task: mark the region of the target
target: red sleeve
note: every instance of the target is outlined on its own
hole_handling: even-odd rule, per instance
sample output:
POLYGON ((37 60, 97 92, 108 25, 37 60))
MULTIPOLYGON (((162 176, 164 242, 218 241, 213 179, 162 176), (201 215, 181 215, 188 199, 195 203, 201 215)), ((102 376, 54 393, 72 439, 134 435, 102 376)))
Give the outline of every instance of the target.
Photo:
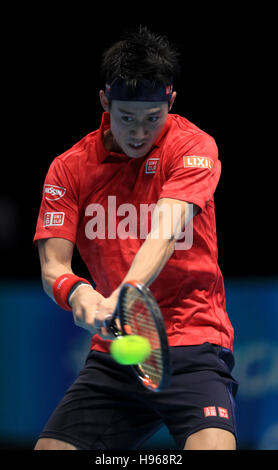
POLYGON ((213 138, 206 134, 198 134, 194 139, 193 145, 188 150, 188 146, 172 152, 172 155, 169 154, 165 166, 166 180, 161 191, 160 198, 172 198, 196 204, 203 210, 207 202, 212 199, 220 177, 221 169, 221 163, 218 159, 218 150, 215 142, 213 138))
POLYGON ((52 163, 46 176, 43 188, 42 199, 34 239, 35 245, 38 239, 57 237, 64 238, 75 244, 79 216, 78 205, 78 194, 76 181, 66 165, 66 163, 57 157, 52 163))

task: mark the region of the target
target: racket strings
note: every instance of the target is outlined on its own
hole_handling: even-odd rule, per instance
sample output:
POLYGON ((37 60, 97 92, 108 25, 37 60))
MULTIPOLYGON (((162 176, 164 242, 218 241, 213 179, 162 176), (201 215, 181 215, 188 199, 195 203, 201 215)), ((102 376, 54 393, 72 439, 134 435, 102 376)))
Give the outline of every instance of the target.
POLYGON ((149 381, 149 385, 155 387, 160 383, 163 367, 160 339, 157 332, 157 328, 152 315, 146 303, 139 292, 135 289, 129 289, 127 292, 122 304, 124 316, 124 322, 129 325, 131 334, 143 336, 149 340, 152 349, 150 356, 139 366, 144 375, 149 381))

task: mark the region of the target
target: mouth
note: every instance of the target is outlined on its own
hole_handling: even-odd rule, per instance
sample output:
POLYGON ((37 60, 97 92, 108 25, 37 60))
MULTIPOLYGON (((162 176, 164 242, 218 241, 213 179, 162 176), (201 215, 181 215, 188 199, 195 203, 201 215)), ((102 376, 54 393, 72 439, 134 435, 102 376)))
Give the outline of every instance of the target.
POLYGON ((146 143, 144 142, 140 142, 142 143, 130 143, 128 144, 130 148, 132 148, 134 150, 140 150, 146 146, 146 143))

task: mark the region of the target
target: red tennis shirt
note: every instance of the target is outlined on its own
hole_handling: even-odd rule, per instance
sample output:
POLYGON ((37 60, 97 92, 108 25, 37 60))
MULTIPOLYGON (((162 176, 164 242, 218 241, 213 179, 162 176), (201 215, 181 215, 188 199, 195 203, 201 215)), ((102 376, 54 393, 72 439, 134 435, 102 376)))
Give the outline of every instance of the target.
MULTIPOLYGON (((55 237, 65 238, 75 244, 96 285, 96 289, 105 297, 109 296, 120 284, 128 271, 135 255, 144 241, 150 228, 151 210, 160 198, 172 198, 196 204, 201 209, 193 220, 193 239, 186 244, 182 239, 176 242, 174 253, 150 288, 158 302, 164 318, 170 346, 191 345, 200 344, 207 341, 231 349, 233 344, 233 329, 227 314, 223 278, 217 262, 218 257, 214 205, 214 194, 221 172, 221 164, 218 158, 218 149, 213 138, 183 117, 169 113, 162 132, 147 156, 135 159, 125 155, 106 151, 103 140, 103 133, 110 128, 110 113, 103 113, 100 129, 89 134, 67 151, 54 159, 46 176, 34 242, 39 239, 55 237)), ((108 351, 110 342, 94 335, 92 339, 92 348, 101 351, 108 351)))

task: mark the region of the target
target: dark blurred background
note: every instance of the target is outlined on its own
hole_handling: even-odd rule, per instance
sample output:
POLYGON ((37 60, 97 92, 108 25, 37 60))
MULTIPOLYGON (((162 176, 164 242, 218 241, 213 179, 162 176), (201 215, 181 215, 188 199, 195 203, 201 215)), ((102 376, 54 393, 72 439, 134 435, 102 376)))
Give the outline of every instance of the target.
MULTIPOLYGON (((0 290, 2 364, 0 443, 2 449, 31 449, 38 433, 52 410, 77 374, 86 355, 90 339, 86 332, 74 326, 68 313, 58 309, 42 291, 37 248, 32 244, 45 175, 52 160, 90 132, 99 127, 102 112, 97 92, 104 87, 99 74, 102 51, 119 38, 122 31, 132 25, 144 24, 158 34, 165 34, 181 53, 181 77, 176 83, 177 98, 172 112, 182 115, 213 136, 218 144, 222 175, 215 196, 219 254, 219 264, 225 279, 228 311, 235 328, 235 354, 237 361, 234 375, 241 383, 238 396, 239 447, 245 449, 278 448, 278 359, 277 300, 278 294, 277 239, 273 201, 275 176, 273 136, 274 76, 272 59, 271 11, 243 11, 234 3, 232 12, 229 8, 170 9, 168 4, 151 11, 141 3, 123 9, 125 16, 119 13, 120 6, 98 8, 82 7, 60 11, 54 6, 8 11, 4 14, 5 29, 2 44, 2 111, 4 120, 2 144, 2 180, 0 198, 1 285, 0 290)), ((164 428, 145 445, 151 448, 169 448, 174 445, 164 428)), ((85 266, 75 252, 74 269, 79 275, 88 276, 85 266)))

